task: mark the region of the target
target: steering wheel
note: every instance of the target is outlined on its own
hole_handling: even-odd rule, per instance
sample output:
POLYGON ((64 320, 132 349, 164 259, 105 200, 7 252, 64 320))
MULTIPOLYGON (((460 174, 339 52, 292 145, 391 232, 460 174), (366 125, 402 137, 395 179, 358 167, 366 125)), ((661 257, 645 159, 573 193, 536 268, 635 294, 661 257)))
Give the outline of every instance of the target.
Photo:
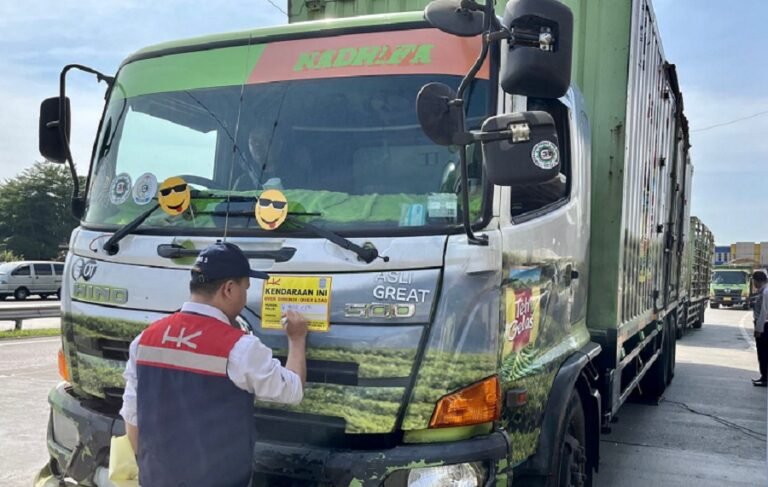
POLYGON ((183 179, 188 183, 200 185, 205 186, 205 188, 209 189, 228 190, 228 188, 223 186, 216 182, 211 179, 199 176, 193 175, 182 175, 178 176, 183 179))

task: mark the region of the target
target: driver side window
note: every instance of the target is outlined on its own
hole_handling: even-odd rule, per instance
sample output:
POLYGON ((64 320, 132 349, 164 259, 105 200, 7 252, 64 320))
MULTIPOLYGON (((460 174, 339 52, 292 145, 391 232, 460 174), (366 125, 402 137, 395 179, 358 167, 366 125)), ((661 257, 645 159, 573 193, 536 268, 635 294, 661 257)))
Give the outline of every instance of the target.
POLYGON ((571 186, 571 167, 568 108, 556 99, 545 99, 529 98, 527 109, 531 111, 544 111, 550 114, 555 121, 559 144, 561 163, 560 173, 554 178, 547 182, 516 187, 511 188, 511 214, 514 219, 523 219, 532 218, 557 208, 569 198, 571 186))
POLYGON ((24 265, 15 269, 12 273, 13 276, 29 276, 31 275, 30 266, 28 265, 24 265))

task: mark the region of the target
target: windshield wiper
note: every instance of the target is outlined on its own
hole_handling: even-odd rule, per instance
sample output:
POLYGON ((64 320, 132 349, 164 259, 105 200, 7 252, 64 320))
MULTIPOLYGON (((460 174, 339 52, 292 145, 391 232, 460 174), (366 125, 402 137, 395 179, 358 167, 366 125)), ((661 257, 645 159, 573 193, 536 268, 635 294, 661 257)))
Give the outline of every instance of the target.
MULTIPOLYGON (((103 248, 108 255, 115 255, 119 250, 119 241, 129 234, 136 230, 151 214, 159 208, 159 203, 155 203, 152 207, 145 212, 139 215, 133 220, 120 228, 107 240, 103 246, 103 248)), ((191 190, 191 199, 200 198, 206 199, 214 196, 211 194, 205 195, 200 193, 196 190, 191 190)))
POLYGON ((139 215, 133 220, 120 228, 107 240, 103 246, 108 255, 115 255, 119 250, 118 242, 138 228, 153 212, 159 208, 159 204, 155 203, 149 210, 139 215))
MULTIPOLYGON (((386 262, 390 261, 388 256, 381 256, 376 248, 372 246, 360 246, 349 240, 333 232, 311 224, 297 220, 295 216, 303 216, 314 215, 313 213, 299 214, 288 215, 288 220, 295 225, 327 240, 337 245, 346 250, 351 251, 357 255, 359 259, 368 264, 379 258, 386 262)), ((129 234, 136 230, 151 214, 159 208, 159 204, 155 203, 150 209, 139 215, 133 220, 120 228, 104 243, 103 248, 108 255, 115 255, 119 250, 119 241, 129 234)))
POLYGON ((317 226, 304 222, 299 221, 295 218, 292 218, 293 215, 289 214, 288 219, 291 223, 301 228, 309 231, 347 250, 351 251, 357 255, 359 259, 368 264, 379 258, 385 262, 389 262, 389 257, 380 255, 377 249, 371 245, 362 247, 347 239, 335 233, 317 226))

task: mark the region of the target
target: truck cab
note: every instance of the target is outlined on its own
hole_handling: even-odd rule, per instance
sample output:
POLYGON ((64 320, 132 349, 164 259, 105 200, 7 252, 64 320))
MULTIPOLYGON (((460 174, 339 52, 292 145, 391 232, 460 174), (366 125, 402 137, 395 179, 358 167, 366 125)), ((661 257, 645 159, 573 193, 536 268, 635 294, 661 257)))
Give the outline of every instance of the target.
POLYGON ((715 308, 722 306, 726 306, 733 307, 738 306, 744 309, 749 309, 750 305, 751 285, 751 277, 752 267, 726 266, 714 266, 710 288, 710 307, 715 308))
MULTIPOLYGON (((672 247, 689 215, 681 183, 690 170, 685 117, 674 68, 664 60, 647 0, 605 7, 610 15, 592 17, 582 3, 569 1, 582 28, 573 29, 574 12, 557 0, 511 0, 501 20, 488 5, 439 0, 423 11, 337 18, 173 42, 143 49, 126 59, 114 77, 91 71, 108 84, 107 100, 94 147, 85 190, 75 195, 82 223, 72 234, 62 293, 62 384, 50 392, 51 418, 48 435, 50 458, 39 479, 52 485, 69 477, 84 486, 104 485, 111 437, 125 434, 120 409, 129 343, 150 323, 177 310, 186 298, 191 267, 202 248, 223 239, 241 246, 253 267, 268 273, 271 279, 252 281, 247 305, 233 325, 255 335, 284 359, 287 342, 275 318, 283 306, 296 306, 312 316, 304 402, 291 407, 255 402, 254 485, 410 486, 479 485, 588 485, 599 460, 600 431, 632 394, 658 399, 673 375, 680 253, 672 247), (652 32, 654 49, 648 49, 632 31, 652 32), (598 30, 606 32, 601 41, 577 37, 598 30)), ((42 153, 52 161, 73 163, 67 147, 69 107, 65 97, 43 101, 40 124, 42 153)), ((306 2, 306 12, 347 7, 354 2, 306 2)))

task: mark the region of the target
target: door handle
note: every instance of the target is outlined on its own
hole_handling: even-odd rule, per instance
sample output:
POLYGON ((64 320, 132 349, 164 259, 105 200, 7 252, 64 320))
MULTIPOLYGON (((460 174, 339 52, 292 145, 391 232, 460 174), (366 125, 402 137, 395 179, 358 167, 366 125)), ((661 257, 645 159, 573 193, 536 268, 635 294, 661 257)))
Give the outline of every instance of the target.
POLYGON ((571 279, 578 279, 579 277, 579 271, 575 269, 572 269, 571 272, 571 279))
POLYGON ((574 279, 578 279, 579 275, 579 274, 578 270, 574 269, 571 264, 568 264, 565 269, 565 275, 566 285, 569 286, 571 285, 574 279))

